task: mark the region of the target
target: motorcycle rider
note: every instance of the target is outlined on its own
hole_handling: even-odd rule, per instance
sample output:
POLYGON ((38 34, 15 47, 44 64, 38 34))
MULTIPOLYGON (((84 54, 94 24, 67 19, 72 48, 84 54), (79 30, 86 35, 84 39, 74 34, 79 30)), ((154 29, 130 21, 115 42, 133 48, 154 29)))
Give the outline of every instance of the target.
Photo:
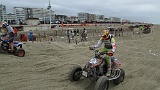
POLYGON ((5 22, 1 24, 3 25, 2 26, 1 30, 3 34, 4 35, 0 35, 2 36, 4 41, 9 44, 9 50, 13 50, 13 45, 14 35, 14 31, 12 27, 5 22))
MULTIPOLYGON (((116 43, 114 38, 113 35, 112 36, 109 32, 109 30, 103 30, 101 34, 101 37, 97 44, 98 45, 96 45, 93 47, 94 49, 99 48, 104 42, 104 47, 100 49, 100 54, 102 52, 106 52, 106 51, 110 53, 111 54, 113 54, 115 52, 116 48, 116 43)), ((111 57, 107 55, 106 56, 105 58, 108 64, 107 68, 108 68, 107 76, 110 76, 111 72, 111 57)))

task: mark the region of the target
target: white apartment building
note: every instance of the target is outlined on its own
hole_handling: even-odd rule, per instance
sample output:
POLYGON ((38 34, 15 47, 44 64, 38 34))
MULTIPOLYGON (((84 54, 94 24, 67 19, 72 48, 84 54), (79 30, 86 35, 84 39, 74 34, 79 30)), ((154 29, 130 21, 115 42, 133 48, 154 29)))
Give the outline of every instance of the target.
POLYGON ((0 4, 0 23, 2 20, 7 21, 7 18, 6 7, 5 5, 0 4))
POLYGON ((81 12, 79 13, 78 14, 78 20, 79 18, 80 22, 87 21, 87 22, 98 21, 99 22, 100 21, 104 21, 105 20, 105 16, 103 15, 99 15, 86 13, 85 12, 81 12))
POLYGON ((121 22, 121 18, 115 17, 109 17, 109 22, 121 22))
MULTIPOLYGON (((17 21, 25 21, 27 17, 28 18, 39 18, 40 21, 48 21, 49 23, 50 17, 50 11, 46 9, 42 8, 34 8, 20 7, 14 7, 13 10, 14 8, 13 13, 17 15, 17 21)), ((55 18, 54 11, 51 10, 51 20, 52 22, 55 18)))
POLYGON ((68 17, 68 20, 72 22, 77 21, 78 23, 78 17, 74 16, 70 16, 72 17, 68 17))
POLYGON ((103 15, 96 15, 96 21, 100 22, 104 22, 105 20, 105 16, 103 15))
POLYGON ((96 21, 96 14, 89 14, 89 21, 96 21))
POLYGON ((89 13, 81 12, 78 13, 78 18, 80 21, 81 22, 88 21, 88 19, 89 13))
POLYGON ((11 24, 16 24, 17 17, 16 14, 12 14, 11 13, 7 14, 7 20, 9 24, 13 23, 11 24))
POLYGON ((13 14, 17 15, 16 16, 16 21, 18 22, 22 21, 20 22, 24 22, 26 18, 25 14, 26 14, 24 9, 22 8, 18 8, 14 7, 13 10, 13 14))

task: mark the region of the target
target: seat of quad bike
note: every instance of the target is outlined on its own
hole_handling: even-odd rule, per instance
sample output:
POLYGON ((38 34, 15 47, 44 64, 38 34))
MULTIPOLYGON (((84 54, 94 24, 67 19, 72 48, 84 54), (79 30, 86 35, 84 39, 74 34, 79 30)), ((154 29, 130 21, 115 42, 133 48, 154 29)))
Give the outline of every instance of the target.
POLYGON ((22 43, 18 42, 13 42, 14 46, 20 46, 21 49, 22 47, 22 43))
POLYGON ((19 42, 13 42, 13 44, 19 44, 19 42))

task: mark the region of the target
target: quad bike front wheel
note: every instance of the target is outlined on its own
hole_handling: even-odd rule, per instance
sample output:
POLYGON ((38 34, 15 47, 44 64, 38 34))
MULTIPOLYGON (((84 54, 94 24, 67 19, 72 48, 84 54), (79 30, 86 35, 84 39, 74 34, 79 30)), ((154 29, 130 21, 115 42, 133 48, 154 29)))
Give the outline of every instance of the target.
POLYGON ((77 81, 81 78, 82 74, 82 70, 81 66, 77 65, 73 67, 72 67, 69 72, 68 75, 70 81, 72 82, 77 81))
POLYGON ((18 56, 19 57, 24 57, 25 53, 25 50, 21 48, 17 49, 16 48, 16 52, 15 50, 14 55, 18 56))
POLYGON ((125 75, 125 71, 124 70, 120 68, 120 70, 121 72, 119 77, 118 78, 113 80, 114 84, 117 85, 121 83, 122 82, 123 82, 125 75))
POLYGON ((97 81, 95 85, 95 86, 94 90, 108 90, 109 86, 109 80, 107 76, 101 76, 97 81))

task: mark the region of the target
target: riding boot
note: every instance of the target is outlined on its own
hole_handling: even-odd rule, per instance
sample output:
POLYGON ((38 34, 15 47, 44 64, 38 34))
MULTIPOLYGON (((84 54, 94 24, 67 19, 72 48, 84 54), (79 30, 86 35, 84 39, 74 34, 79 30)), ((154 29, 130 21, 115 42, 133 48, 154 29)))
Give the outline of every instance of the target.
POLYGON ((110 77, 111 75, 111 67, 110 63, 107 67, 108 71, 107 69, 107 76, 110 77))
POLYGON ((11 50, 14 50, 13 45, 11 46, 11 50))
POLYGON ((9 49, 7 50, 13 50, 14 48, 13 47, 13 43, 11 43, 13 42, 9 43, 9 49))

